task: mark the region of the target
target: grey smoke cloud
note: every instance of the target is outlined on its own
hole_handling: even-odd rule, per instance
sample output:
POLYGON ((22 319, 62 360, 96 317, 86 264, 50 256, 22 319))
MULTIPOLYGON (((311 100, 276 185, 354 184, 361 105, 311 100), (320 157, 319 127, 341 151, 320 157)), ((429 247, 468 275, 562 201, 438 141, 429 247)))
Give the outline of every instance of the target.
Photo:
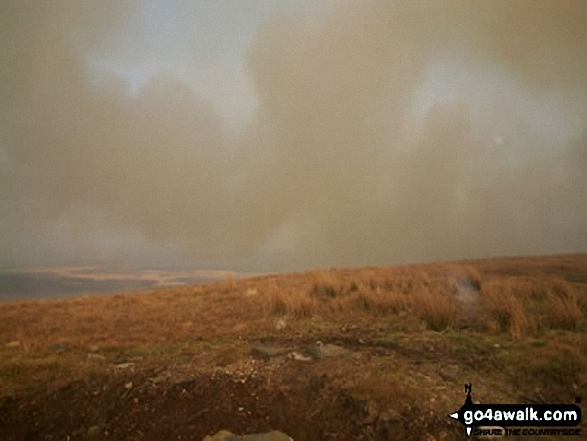
MULTIPOLYGON (((120 265, 181 266, 260 270, 287 270, 321 266, 368 265, 511 254, 582 252, 587 251, 587 131, 587 4, 583 1, 402 1, 334 2, 326 14, 312 15, 289 9, 274 14, 262 24, 247 52, 246 66, 258 103, 256 116, 235 140, 224 136, 226 124, 214 104, 170 73, 153 75, 133 94, 127 80, 113 73, 95 80, 87 60, 98 54, 133 58, 151 50, 141 41, 135 2, 28 2, 4 1, 0 7, 0 82, 0 263, 4 265, 73 264, 98 260, 120 265), (447 83, 431 87, 435 65, 448 66, 458 93, 442 100, 433 95, 447 83), (427 105, 413 111, 417 100, 427 105)), ((180 28, 189 32, 190 10, 186 5, 180 28)))

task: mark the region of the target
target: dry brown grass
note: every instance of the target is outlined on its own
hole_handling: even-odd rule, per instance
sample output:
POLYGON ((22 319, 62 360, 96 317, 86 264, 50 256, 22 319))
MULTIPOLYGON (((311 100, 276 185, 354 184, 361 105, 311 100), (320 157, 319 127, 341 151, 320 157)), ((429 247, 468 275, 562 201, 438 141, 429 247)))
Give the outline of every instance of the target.
POLYGON ((89 296, 67 299, 1 303, 0 308, 0 345, 19 340, 22 351, 32 351, 59 342, 75 345, 127 346, 188 341, 197 337, 263 332, 271 328, 276 316, 289 316, 297 321, 312 317, 343 317, 346 322, 372 317, 392 323, 415 318, 432 330, 460 327, 465 318, 474 319, 479 327, 517 339, 548 329, 584 330, 587 300, 587 255, 544 258, 499 259, 383 268, 346 269, 265 276, 197 287, 185 287, 134 294, 89 296))
POLYGON ((142 293, 90 296, 61 300, 13 302, 0 305, 0 315, 2 319, 0 327, 0 342, 20 341, 22 347, 37 349, 55 343, 65 343, 76 346, 127 346, 185 341, 204 335, 212 336, 229 333, 240 323, 245 322, 252 330, 263 323, 263 314, 254 304, 243 308, 241 293, 222 293, 212 289, 192 287, 142 293))
POLYGON ((416 316, 424 321, 431 329, 441 330, 454 325, 459 309, 448 279, 439 273, 436 280, 425 269, 416 267, 389 268, 307 272, 302 277, 294 277, 289 280, 294 285, 287 288, 275 286, 270 290, 266 301, 271 307, 264 310, 279 314, 291 314, 299 316, 326 315, 331 312, 335 312, 350 316, 361 315, 387 316, 392 320, 407 314, 416 316))
POLYGON ((491 330, 505 332, 509 333, 511 337, 518 339, 527 334, 535 328, 534 320, 526 314, 522 302, 511 283, 500 281, 492 281, 487 284, 484 290, 483 295, 484 308, 488 322, 488 326, 491 330))
POLYGON ((425 321, 429 329, 439 331, 450 328, 454 326, 459 313, 459 309, 454 299, 450 298, 446 292, 430 290, 431 289, 422 289, 415 292, 411 297, 412 310, 415 315, 425 321))
POLYGON ((316 307, 316 301, 305 293, 301 291, 288 287, 282 288, 277 285, 272 285, 262 290, 263 310, 266 316, 270 314, 277 315, 290 315, 298 318, 311 316, 315 313, 316 307))
POLYGON ((547 304, 550 311, 550 316, 547 322, 548 326, 552 328, 572 330, 575 330, 580 321, 584 318, 580 303, 580 295, 575 287, 569 283, 556 277, 551 284, 551 290, 547 298, 547 304))
POLYGON ((491 329, 507 332, 514 338, 520 338, 535 332, 550 329, 575 330, 585 325, 585 313, 581 306, 587 295, 586 284, 568 282, 559 276, 524 276, 519 278, 515 277, 504 277, 494 278, 486 284, 481 292, 486 320, 491 329))

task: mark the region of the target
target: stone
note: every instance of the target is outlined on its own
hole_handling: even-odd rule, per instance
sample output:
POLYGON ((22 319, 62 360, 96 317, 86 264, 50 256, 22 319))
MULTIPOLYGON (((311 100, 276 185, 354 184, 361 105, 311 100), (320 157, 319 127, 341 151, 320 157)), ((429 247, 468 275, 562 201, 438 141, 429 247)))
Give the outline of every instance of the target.
POLYGON ((223 430, 212 436, 206 436, 202 441, 293 441, 293 439, 282 432, 276 431, 265 433, 253 434, 238 436, 228 431, 223 430))
POLYGON ((312 358, 311 356, 307 356, 295 351, 293 352, 291 352, 288 356, 289 359, 296 361, 300 361, 307 362, 312 360, 312 358))
POLYGON ((257 434, 245 435, 242 437, 242 441, 293 441, 293 439, 287 435, 281 432, 277 431, 273 431, 267 433, 261 434, 257 434))
POLYGON ((317 344, 308 346, 305 349, 305 353, 310 356, 314 358, 336 357, 341 356, 346 356, 351 354, 351 352, 344 348, 340 346, 332 344, 324 344, 318 341, 317 344))
POLYGON ((278 331, 284 330, 287 326, 287 325, 286 321, 282 318, 281 318, 277 320, 275 324, 275 329, 278 331))
POLYGON ((102 354, 90 353, 87 354, 87 359, 89 360, 98 361, 102 361, 106 360, 106 356, 102 354))
POLYGON ((126 362, 127 363, 122 363, 115 365, 116 369, 122 370, 132 368, 130 369, 134 368, 134 363, 126 362))
POLYGON ((210 436, 206 436, 203 440, 204 441, 241 441, 242 439, 243 438, 239 437, 236 436, 230 432, 228 431, 222 430, 220 431, 214 435, 210 436))

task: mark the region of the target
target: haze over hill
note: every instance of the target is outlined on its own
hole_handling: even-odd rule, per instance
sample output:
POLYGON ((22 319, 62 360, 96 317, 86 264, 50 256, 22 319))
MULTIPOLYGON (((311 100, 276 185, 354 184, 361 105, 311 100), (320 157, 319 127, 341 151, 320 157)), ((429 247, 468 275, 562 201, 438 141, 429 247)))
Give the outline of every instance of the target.
POLYGON ((241 273, 225 271, 173 270, 115 270, 102 267, 59 267, 55 268, 41 268, 0 271, 0 301, 58 297, 70 297, 96 293, 101 294, 107 293, 144 291, 184 285, 196 285, 207 284, 259 275, 254 273, 241 273))
POLYGON ((587 4, 584 0, 390 1, 208 1, 39 1, 4 0, 0 5, 0 266, 10 267, 104 263, 124 267, 200 268, 263 271, 339 266, 356 266, 504 255, 587 252, 587 4))

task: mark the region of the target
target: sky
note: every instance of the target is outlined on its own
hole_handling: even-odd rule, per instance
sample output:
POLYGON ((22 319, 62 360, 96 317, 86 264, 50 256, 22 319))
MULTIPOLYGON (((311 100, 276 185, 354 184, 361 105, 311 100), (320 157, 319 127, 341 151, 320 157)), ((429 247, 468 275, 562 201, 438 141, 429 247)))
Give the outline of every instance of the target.
POLYGON ((587 252, 587 3, 582 0, 480 0, 414 1, 189 0, 57 0, 53 1, 5 0, 0 5, 0 232, 0 268, 96 264, 128 268, 177 268, 270 271, 394 264, 492 256, 587 252))

